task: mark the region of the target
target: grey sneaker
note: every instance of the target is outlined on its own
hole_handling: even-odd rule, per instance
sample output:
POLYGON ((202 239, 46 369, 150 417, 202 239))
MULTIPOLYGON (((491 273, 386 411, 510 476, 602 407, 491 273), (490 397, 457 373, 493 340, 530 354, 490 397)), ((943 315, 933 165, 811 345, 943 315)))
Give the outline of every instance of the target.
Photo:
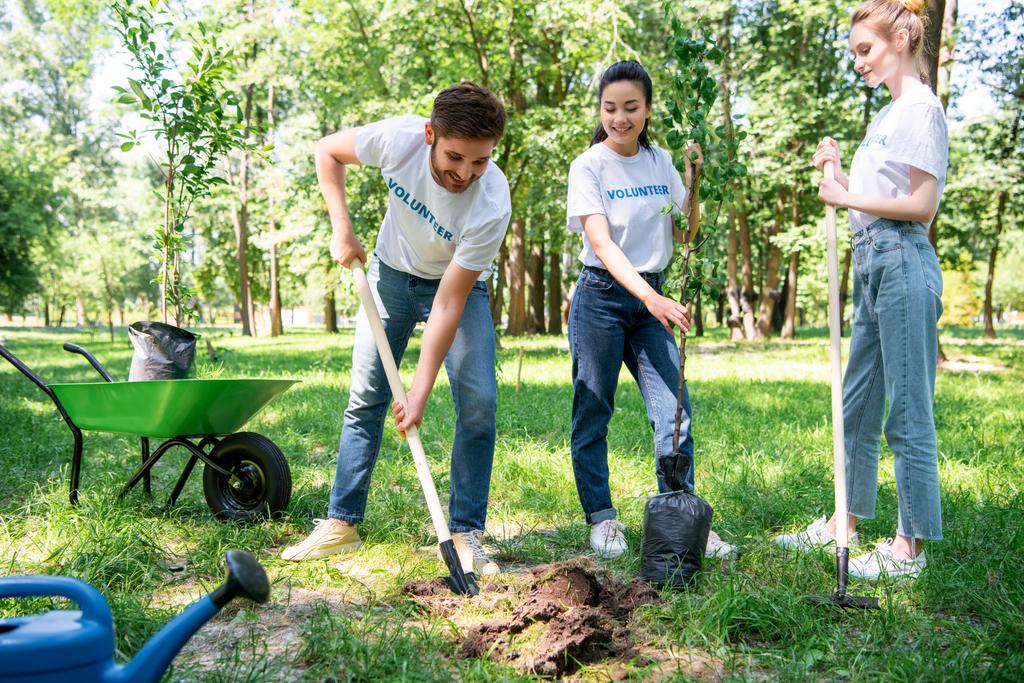
POLYGON ((474 530, 467 532, 455 532, 451 534, 453 542, 465 572, 473 571, 477 576, 493 576, 500 573, 500 568, 493 560, 483 546, 480 539, 484 532, 480 530, 474 530))
POLYGON ((849 574, 856 578, 872 581, 884 576, 892 578, 901 577, 917 577, 927 565, 927 559, 923 549, 914 559, 906 560, 895 556, 893 550, 892 543, 894 539, 880 543, 871 551, 853 558, 849 562, 849 574))
MULTIPOLYGON (((796 533, 779 535, 774 538, 774 542, 781 547, 795 549, 801 551, 807 551, 835 547, 836 539, 828 529, 826 517, 823 516, 813 522, 805 529, 796 533)), ((853 548, 857 546, 859 541, 858 533, 854 532, 849 537, 849 547, 853 548)))
POLYGON ((285 548, 280 555, 281 559, 295 561, 318 559, 358 548, 362 543, 354 525, 335 519, 329 519, 314 519, 315 528, 304 540, 297 544, 285 548))

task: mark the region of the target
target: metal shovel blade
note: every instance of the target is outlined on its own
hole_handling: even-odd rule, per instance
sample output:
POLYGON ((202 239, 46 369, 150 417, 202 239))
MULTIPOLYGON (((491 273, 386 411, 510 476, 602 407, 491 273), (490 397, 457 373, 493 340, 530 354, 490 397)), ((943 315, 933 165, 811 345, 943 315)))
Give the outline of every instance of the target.
POLYGON ((816 605, 831 605, 842 608, 867 609, 880 609, 880 604, 877 598, 861 596, 854 596, 847 594, 841 594, 836 593, 831 596, 808 596, 808 603, 816 605))
POLYGON ((845 547, 837 547, 836 562, 837 590, 830 596, 808 596, 808 603, 816 605, 831 605, 843 608, 870 609, 880 609, 878 598, 849 595, 846 591, 848 580, 849 548, 845 547))
POLYGON ((473 572, 465 572, 452 540, 448 539, 440 544, 440 551, 449 571, 449 576, 443 577, 443 579, 450 590, 457 594, 474 596, 479 593, 479 587, 473 572))

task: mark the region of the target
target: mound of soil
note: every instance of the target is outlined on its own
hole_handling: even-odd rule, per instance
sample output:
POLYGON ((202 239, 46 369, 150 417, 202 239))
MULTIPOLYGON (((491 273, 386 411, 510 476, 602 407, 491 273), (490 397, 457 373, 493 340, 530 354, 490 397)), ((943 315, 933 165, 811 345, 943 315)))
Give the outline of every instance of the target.
MULTIPOLYGON (((638 607, 658 600, 657 592, 647 584, 639 581, 623 582, 609 576, 588 560, 582 559, 535 567, 531 571, 531 579, 521 599, 512 601, 511 616, 477 623, 467 627, 460 646, 460 655, 467 658, 488 655, 492 660, 508 663, 523 673, 556 676, 571 674, 582 665, 599 662, 609 658, 630 658, 636 654, 627 626, 628 616, 638 607)), ((467 598, 442 597, 443 584, 436 581, 415 581, 405 586, 405 592, 419 600, 435 613, 451 618, 467 598)), ((476 608, 499 604, 490 593, 503 592, 502 601, 509 601, 508 588, 485 586, 474 602, 480 601, 476 608)))

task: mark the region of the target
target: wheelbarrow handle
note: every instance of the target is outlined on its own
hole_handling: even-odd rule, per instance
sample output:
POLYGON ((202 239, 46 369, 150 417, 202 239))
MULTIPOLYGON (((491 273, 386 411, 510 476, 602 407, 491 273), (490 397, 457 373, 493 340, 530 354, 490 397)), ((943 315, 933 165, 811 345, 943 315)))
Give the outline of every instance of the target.
POLYGON ((108 382, 114 382, 113 378, 102 364, 87 350, 83 347, 66 341, 63 345, 64 350, 71 353, 77 353, 85 357, 97 372, 108 382))
POLYGON ((0 344, 0 356, 2 356, 24 375, 28 378, 52 398, 56 397, 46 382, 45 382, 4 346, 0 344))

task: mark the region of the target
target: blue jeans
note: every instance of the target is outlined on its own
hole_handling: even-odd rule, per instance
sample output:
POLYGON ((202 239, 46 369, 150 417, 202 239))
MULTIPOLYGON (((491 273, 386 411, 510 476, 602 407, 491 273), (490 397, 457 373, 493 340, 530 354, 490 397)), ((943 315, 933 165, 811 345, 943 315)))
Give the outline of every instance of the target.
POLYGON ((880 219, 853 236, 854 291, 853 296, 854 315, 848 364, 844 381, 844 415, 848 512, 860 518, 874 517, 877 489, 877 473, 885 403, 890 405, 884 424, 885 439, 893 453, 899 512, 898 534, 919 539, 942 539, 941 512, 933 406, 937 350, 937 322, 941 314, 942 277, 936 255, 921 224, 880 219))
MULTIPOLYGON (((495 443, 496 396, 495 341, 486 285, 479 281, 472 288, 445 363, 456 415, 456 423, 450 470, 449 527, 454 532, 484 529, 495 443)), ((328 517, 357 523, 363 520, 372 471, 378 458, 382 435, 392 396, 365 314, 361 310, 357 319, 351 375, 350 396, 341 434, 335 481, 331 492, 328 517)), ((368 276, 396 362, 400 362, 415 325, 427 319, 440 281, 423 279, 394 269, 384 264, 374 255, 369 264, 368 276)))
MULTIPOLYGON (((594 524, 618 516, 611 500, 607 451, 608 424, 614 412, 614 398, 621 366, 624 361, 640 388, 654 436, 655 469, 660 493, 671 491, 657 463, 658 456, 671 455, 677 399, 679 354, 674 337, 647 310, 643 303, 617 282, 607 270, 586 266, 580 275, 571 306, 568 331, 572 358, 573 402, 571 436, 572 462, 577 489, 587 523, 594 524)), ((684 388, 684 408, 681 422, 679 451, 693 458, 693 439, 690 429, 691 411, 688 393, 684 388)), ((660 293, 663 279, 660 273, 648 273, 643 276, 660 293)), ((693 488, 693 469, 692 465, 687 478, 688 485, 693 488)))

